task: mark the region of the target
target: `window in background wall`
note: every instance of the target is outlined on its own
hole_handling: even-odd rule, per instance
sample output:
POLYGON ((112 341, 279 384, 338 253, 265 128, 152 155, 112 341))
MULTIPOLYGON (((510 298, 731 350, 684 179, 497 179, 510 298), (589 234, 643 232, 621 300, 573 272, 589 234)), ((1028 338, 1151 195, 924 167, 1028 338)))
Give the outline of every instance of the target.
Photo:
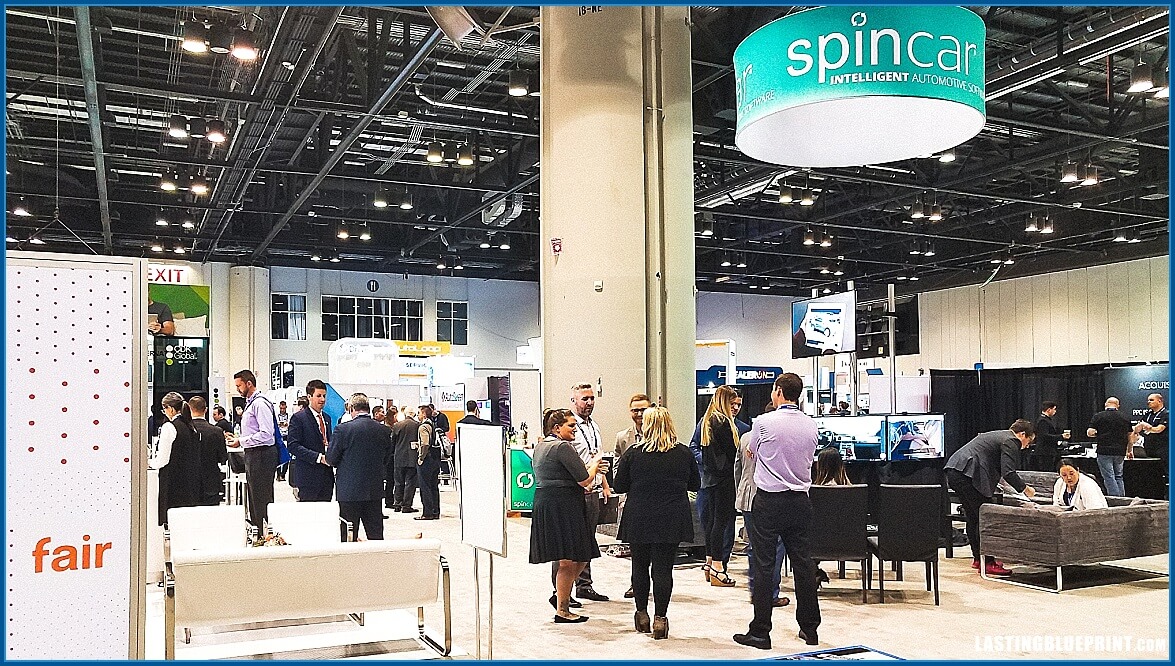
POLYGON ((271 338, 277 340, 307 340, 306 298, 304 294, 285 294, 273 293, 271 297, 271 338))
POLYGON ((455 345, 468 345, 468 304, 464 302, 437 301, 437 341, 448 341, 455 345))
POLYGON ((322 340, 333 341, 345 338, 374 338, 422 341, 423 301, 339 296, 322 296, 322 340))

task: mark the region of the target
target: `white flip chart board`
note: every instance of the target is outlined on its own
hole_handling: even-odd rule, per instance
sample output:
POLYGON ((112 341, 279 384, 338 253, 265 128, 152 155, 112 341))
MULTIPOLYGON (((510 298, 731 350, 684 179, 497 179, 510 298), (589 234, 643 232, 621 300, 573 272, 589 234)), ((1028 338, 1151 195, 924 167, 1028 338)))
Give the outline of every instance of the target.
POLYGON ((507 452, 502 426, 457 424, 456 458, 461 529, 461 542, 475 548, 506 558, 506 519, 508 496, 508 475, 507 452))

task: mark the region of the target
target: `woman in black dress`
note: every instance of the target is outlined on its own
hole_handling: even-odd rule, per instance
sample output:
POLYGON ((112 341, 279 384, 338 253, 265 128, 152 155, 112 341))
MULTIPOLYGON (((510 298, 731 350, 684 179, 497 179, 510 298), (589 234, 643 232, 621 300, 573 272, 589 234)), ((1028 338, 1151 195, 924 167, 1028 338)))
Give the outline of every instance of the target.
POLYGON ((618 534, 619 541, 630 544, 632 556, 632 586, 636 608, 634 623, 637 631, 647 633, 651 630, 654 640, 668 637, 667 611, 673 587, 672 570, 678 543, 693 540, 693 524, 687 491, 696 491, 700 484, 698 468, 690 450, 677 442, 677 436, 668 410, 657 406, 644 410, 641 440, 628 448, 618 463, 614 487, 617 492, 628 494, 618 534), (650 586, 650 568, 654 603, 654 615, 651 626, 647 608, 650 586))
POLYGON ((544 414, 545 438, 536 445, 532 461, 536 483, 533 505, 529 562, 536 563, 559 561, 556 583, 556 612, 554 623, 571 623, 587 621, 588 617, 571 613, 569 607, 572 585, 588 561, 600 555, 585 516, 584 488, 590 487, 597 473, 605 473, 606 462, 601 464, 602 456, 598 455, 586 467, 571 443, 575 438, 576 420, 570 409, 549 410, 544 414))
POLYGON ((733 587, 735 583, 726 572, 729 555, 723 548, 726 534, 733 524, 735 517, 735 494, 734 461, 737 456, 737 444, 739 437, 733 416, 732 403, 739 396, 731 386, 718 386, 703 419, 701 431, 702 463, 701 486, 708 489, 709 497, 704 507, 701 522, 705 534, 706 564, 703 568, 711 585, 721 587, 733 587))
POLYGON ((196 506, 201 505, 199 451, 199 436, 195 430, 182 395, 175 392, 170 392, 161 399, 161 408, 168 421, 161 426, 158 451, 152 462, 159 472, 158 519, 160 526, 167 522, 167 511, 171 508, 196 506))

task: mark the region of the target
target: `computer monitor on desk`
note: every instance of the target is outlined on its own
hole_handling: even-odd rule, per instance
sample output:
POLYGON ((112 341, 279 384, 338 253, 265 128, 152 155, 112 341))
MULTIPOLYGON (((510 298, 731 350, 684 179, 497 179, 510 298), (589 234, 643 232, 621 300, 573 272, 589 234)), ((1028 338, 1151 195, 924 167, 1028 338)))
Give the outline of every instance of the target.
POLYGON ((885 431, 885 419, 881 416, 827 416, 817 418, 818 434, 818 450, 830 446, 838 448, 845 460, 885 460, 885 449, 883 442, 885 431))
POLYGON ((924 414, 906 415, 887 415, 886 424, 887 458, 892 461, 942 458, 945 454, 944 419, 943 414, 924 414))

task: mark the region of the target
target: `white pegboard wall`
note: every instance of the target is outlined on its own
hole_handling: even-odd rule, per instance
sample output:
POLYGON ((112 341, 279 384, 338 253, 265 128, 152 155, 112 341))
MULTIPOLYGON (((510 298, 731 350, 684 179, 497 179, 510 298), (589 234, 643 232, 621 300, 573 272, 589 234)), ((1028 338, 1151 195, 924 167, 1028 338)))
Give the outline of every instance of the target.
POLYGON ((135 347, 134 282, 141 278, 131 265, 97 269, 31 265, 10 261, 7 267, 7 503, 8 599, 6 655, 9 659, 126 659, 129 648, 132 483, 131 464, 134 382, 132 356, 135 347))

